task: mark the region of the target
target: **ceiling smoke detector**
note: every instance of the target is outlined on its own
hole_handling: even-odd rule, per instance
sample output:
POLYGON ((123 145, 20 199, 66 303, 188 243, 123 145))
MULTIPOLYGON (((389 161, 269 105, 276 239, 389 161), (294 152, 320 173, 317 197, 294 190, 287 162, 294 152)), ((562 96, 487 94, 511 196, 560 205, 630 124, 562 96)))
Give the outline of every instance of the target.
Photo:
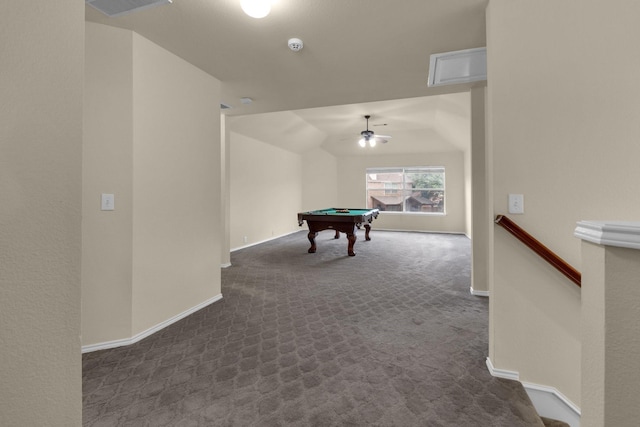
POLYGON ((288 40, 288 46, 292 51, 297 52, 303 49, 303 42, 301 39, 297 38, 292 38, 288 40))

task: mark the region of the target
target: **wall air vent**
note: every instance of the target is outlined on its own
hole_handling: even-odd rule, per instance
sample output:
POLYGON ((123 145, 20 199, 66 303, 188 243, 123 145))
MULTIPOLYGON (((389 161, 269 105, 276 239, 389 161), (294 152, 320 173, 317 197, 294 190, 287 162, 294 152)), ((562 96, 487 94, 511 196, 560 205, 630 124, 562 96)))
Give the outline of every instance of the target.
POLYGON ((472 82, 487 80, 487 72, 486 47, 479 48, 471 49, 434 54, 430 55, 430 60, 428 82, 429 87, 472 82))
POLYGON ((172 3, 172 0, 85 0, 86 3, 110 17, 117 17, 136 11, 160 5, 172 3))

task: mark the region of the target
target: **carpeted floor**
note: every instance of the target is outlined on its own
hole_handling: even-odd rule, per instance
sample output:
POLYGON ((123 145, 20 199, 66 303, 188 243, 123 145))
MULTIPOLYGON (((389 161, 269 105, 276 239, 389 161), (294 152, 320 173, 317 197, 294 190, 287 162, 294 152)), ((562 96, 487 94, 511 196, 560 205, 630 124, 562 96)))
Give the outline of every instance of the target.
POLYGON ((89 426, 543 426, 520 383, 491 377, 486 367, 488 299, 470 295, 470 241, 460 235, 376 231, 374 227, 369 243, 360 232, 353 257, 348 257, 346 236, 335 241, 330 230, 317 235, 318 253, 307 254, 309 244, 304 231, 232 253, 232 267, 222 270, 222 300, 131 346, 85 354, 83 358, 83 425, 89 426))

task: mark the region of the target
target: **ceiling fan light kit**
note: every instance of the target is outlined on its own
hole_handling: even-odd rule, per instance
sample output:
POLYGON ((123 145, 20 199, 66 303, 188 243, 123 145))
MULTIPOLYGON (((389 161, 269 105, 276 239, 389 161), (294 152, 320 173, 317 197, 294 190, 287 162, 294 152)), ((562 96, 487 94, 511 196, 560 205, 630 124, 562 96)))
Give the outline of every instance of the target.
POLYGON ((368 122, 371 116, 366 114, 364 117, 366 119, 367 125, 366 130, 361 132, 361 138, 358 142, 360 146, 364 148, 368 145, 373 148, 377 145, 378 140, 383 143, 386 143, 391 137, 387 135, 377 135, 372 131, 368 129, 368 122))

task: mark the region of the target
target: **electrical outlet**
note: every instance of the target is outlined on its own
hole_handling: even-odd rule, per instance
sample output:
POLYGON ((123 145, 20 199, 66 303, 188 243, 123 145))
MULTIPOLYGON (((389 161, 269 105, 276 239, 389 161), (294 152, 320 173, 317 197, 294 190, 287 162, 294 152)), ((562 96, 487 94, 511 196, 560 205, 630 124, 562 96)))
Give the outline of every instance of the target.
POLYGON ((514 214, 524 214, 524 196, 521 194, 509 194, 508 199, 508 209, 509 213, 514 214))
POLYGON ((243 242, 246 243, 248 242, 248 237, 246 236, 243 237, 243 242))

